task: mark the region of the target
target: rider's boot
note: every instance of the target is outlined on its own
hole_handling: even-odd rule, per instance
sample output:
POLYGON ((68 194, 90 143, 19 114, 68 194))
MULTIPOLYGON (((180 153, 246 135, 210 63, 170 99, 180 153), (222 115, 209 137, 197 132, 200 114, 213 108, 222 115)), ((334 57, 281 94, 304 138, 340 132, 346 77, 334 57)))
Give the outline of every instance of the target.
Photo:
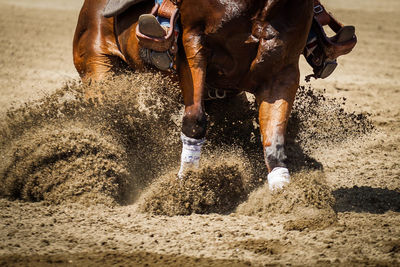
MULTIPOLYGON (((161 38, 166 36, 168 31, 168 27, 162 26, 154 15, 150 14, 144 14, 139 17, 138 23, 139 29, 141 33, 150 37, 161 38)), ((151 50, 149 56, 152 65, 156 67, 161 70, 167 70, 172 67, 173 63, 173 59, 167 50, 162 52, 151 50)))
POLYGON ((179 29, 177 25, 177 21, 179 14, 177 5, 178 1, 176 0, 157 0, 150 14, 144 14, 139 17, 136 34, 139 41, 139 45, 144 49, 141 49, 141 56, 144 61, 155 66, 156 67, 161 70, 167 70, 173 67, 174 61, 174 56, 177 52, 177 41, 179 29))
POLYGON ((311 77, 318 78, 325 78, 332 74, 337 66, 337 58, 350 52, 356 44, 357 40, 354 26, 344 26, 339 22, 329 13, 325 9, 318 0, 314 0, 314 16, 311 29, 308 38, 306 46, 303 53, 307 61, 313 69, 314 74, 307 76, 306 80, 311 77), (331 37, 328 37, 325 32, 323 26, 327 25, 337 34, 331 37))

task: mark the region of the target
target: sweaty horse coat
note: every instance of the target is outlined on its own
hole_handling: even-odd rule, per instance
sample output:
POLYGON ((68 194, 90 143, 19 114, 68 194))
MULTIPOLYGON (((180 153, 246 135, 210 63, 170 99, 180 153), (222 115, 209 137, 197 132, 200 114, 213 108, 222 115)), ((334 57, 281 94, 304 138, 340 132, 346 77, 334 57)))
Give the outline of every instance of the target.
MULTIPOLYGON (((176 62, 178 75, 184 99, 185 111, 183 119, 182 132, 186 137, 193 139, 201 139, 205 137, 207 123, 203 103, 206 92, 206 85, 231 91, 247 91, 253 93, 259 106, 259 119, 266 164, 270 172, 276 168, 285 167, 284 138, 288 119, 299 83, 299 72, 298 61, 305 45, 313 14, 313 0, 181 0, 178 5, 180 10, 181 36, 178 43, 179 49, 176 62)), ((110 18, 105 18, 102 13, 107 0, 85 0, 79 18, 74 40, 74 63, 83 80, 101 80, 121 62, 126 62, 132 69, 142 69, 145 63, 141 60, 135 31, 139 15, 150 12, 154 1, 145 1, 134 6, 117 16, 110 18)))

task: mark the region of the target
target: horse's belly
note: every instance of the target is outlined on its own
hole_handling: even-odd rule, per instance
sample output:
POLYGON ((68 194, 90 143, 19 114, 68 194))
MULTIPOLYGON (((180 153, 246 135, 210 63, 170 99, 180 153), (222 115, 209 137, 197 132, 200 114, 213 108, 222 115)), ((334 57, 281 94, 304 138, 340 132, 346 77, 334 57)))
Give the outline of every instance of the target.
POLYGON ((209 39, 207 43, 210 53, 207 70, 207 83, 219 88, 228 89, 237 89, 242 90, 245 88, 239 88, 241 82, 243 78, 247 73, 253 60, 257 53, 257 45, 246 42, 250 33, 244 32, 242 33, 238 33, 226 38, 222 38, 226 36, 220 36, 216 39, 209 39))

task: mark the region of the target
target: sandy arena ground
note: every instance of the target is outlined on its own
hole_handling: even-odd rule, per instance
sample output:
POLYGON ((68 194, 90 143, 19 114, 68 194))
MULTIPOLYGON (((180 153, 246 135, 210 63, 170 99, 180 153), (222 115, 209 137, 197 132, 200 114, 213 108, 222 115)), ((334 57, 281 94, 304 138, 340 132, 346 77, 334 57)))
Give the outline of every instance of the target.
MULTIPOLYGON (((107 205, 106 201, 91 204, 56 197, 68 193, 72 185, 68 184, 58 191, 37 197, 48 201, 31 202, 22 197, 12 201, 7 194, 0 198, 0 266, 156 266, 253 266, 286 265, 359 265, 400 266, 400 28, 400 0, 326 0, 322 2, 343 22, 355 25, 359 42, 352 53, 339 59, 339 67, 332 76, 325 80, 311 81, 311 87, 327 97, 346 98, 345 112, 367 113, 375 129, 367 133, 324 145, 317 149, 311 149, 306 153, 323 167, 320 171, 307 171, 298 175, 297 189, 275 196, 265 193, 263 187, 251 193, 236 211, 180 216, 157 215, 162 208, 143 208, 146 199, 138 195, 135 202, 128 205, 107 205), (321 190, 302 189, 304 177, 324 176, 323 185, 315 180, 321 190), (312 201, 316 204, 310 209, 291 209, 312 201), (333 210, 327 209, 330 195, 334 198, 333 210), (290 196, 305 196, 298 205, 290 196), (291 207, 285 201, 295 203, 291 207)), ((67 82, 78 78, 72 62, 72 39, 82 0, 0 0, 0 93, 0 117, 5 118, 9 109, 26 106, 30 113, 34 113, 31 102, 49 98, 67 82)), ((86 136, 88 146, 92 145, 90 137, 115 157, 119 157, 118 145, 108 147, 108 139, 95 133, 82 133, 82 127, 70 124, 61 125, 54 135, 44 138, 47 126, 31 135, 28 129, 31 122, 27 120, 13 127, 18 131, 10 142, 0 142, 5 147, 0 147, 0 180, 18 167, 23 175, 12 179, 19 181, 31 176, 35 169, 24 170, 23 164, 32 164, 27 143, 38 147, 52 142, 58 136, 86 136), (20 155, 26 155, 14 165, 5 170, 4 166, 20 155)), ((78 157, 59 165, 48 159, 42 161, 43 171, 35 173, 36 181, 64 177, 78 169, 85 175, 91 168, 90 163, 100 159, 96 153, 89 155, 84 163, 78 157)), ((122 167, 106 163, 115 173, 125 173, 122 167)), ((301 64, 304 77, 310 70, 302 59, 301 64)), ((148 195, 163 192, 163 187, 155 188, 148 195)), ((68 142, 60 141, 58 150, 62 150, 68 142)), ((99 168, 99 177, 109 169, 99 168)), ((43 100, 42 108, 52 104, 43 100)), ((174 209, 163 213, 174 215, 174 209)), ((35 192, 31 192, 30 198, 34 200, 35 192)), ((170 188, 164 190, 179 194, 170 188)), ((106 161, 112 156, 106 156, 102 160, 106 161)))

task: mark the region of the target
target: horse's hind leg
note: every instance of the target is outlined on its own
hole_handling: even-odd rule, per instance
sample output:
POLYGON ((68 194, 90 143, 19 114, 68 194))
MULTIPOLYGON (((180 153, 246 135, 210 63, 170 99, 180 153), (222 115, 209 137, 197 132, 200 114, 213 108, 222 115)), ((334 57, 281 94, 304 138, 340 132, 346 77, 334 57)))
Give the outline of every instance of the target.
MULTIPOLYGON (((104 55, 100 55, 93 52, 89 50, 91 48, 87 47, 88 51, 86 51, 82 54, 88 54, 81 58, 74 58, 75 66, 82 80, 86 84, 94 84, 98 82, 103 81, 109 76, 113 68, 113 60, 109 57, 104 55)), ((85 99, 101 98, 102 97, 96 86, 89 86, 85 93, 85 99)))
POLYGON ((257 92, 256 97, 259 107, 259 118, 265 161, 269 171, 268 179, 269 187, 272 191, 277 188, 281 188, 290 181, 289 171, 286 167, 285 162, 286 156, 284 150, 285 137, 286 129, 291 110, 299 83, 299 72, 297 67, 288 67, 276 78, 274 83, 270 86, 263 88, 257 92))
MULTIPOLYGON (((111 71, 113 67, 112 61, 109 57, 102 55, 97 54, 94 52, 89 51, 85 51, 86 56, 85 54, 84 58, 74 58, 76 68, 81 78, 84 83, 97 82, 104 80, 108 76, 111 71)), ((89 49, 91 48, 86 48, 89 49)))
MULTIPOLYGON (((105 79, 117 65, 122 56, 115 41, 113 18, 107 19, 102 16, 101 10, 103 10, 106 0, 101 0, 97 1, 91 0, 86 0, 81 10, 75 32, 73 43, 73 54, 74 64, 83 82, 88 83, 101 81, 105 79)), ((89 98, 100 96, 100 92, 96 91, 95 87, 91 87, 86 93, 86 97, 89 98)))

